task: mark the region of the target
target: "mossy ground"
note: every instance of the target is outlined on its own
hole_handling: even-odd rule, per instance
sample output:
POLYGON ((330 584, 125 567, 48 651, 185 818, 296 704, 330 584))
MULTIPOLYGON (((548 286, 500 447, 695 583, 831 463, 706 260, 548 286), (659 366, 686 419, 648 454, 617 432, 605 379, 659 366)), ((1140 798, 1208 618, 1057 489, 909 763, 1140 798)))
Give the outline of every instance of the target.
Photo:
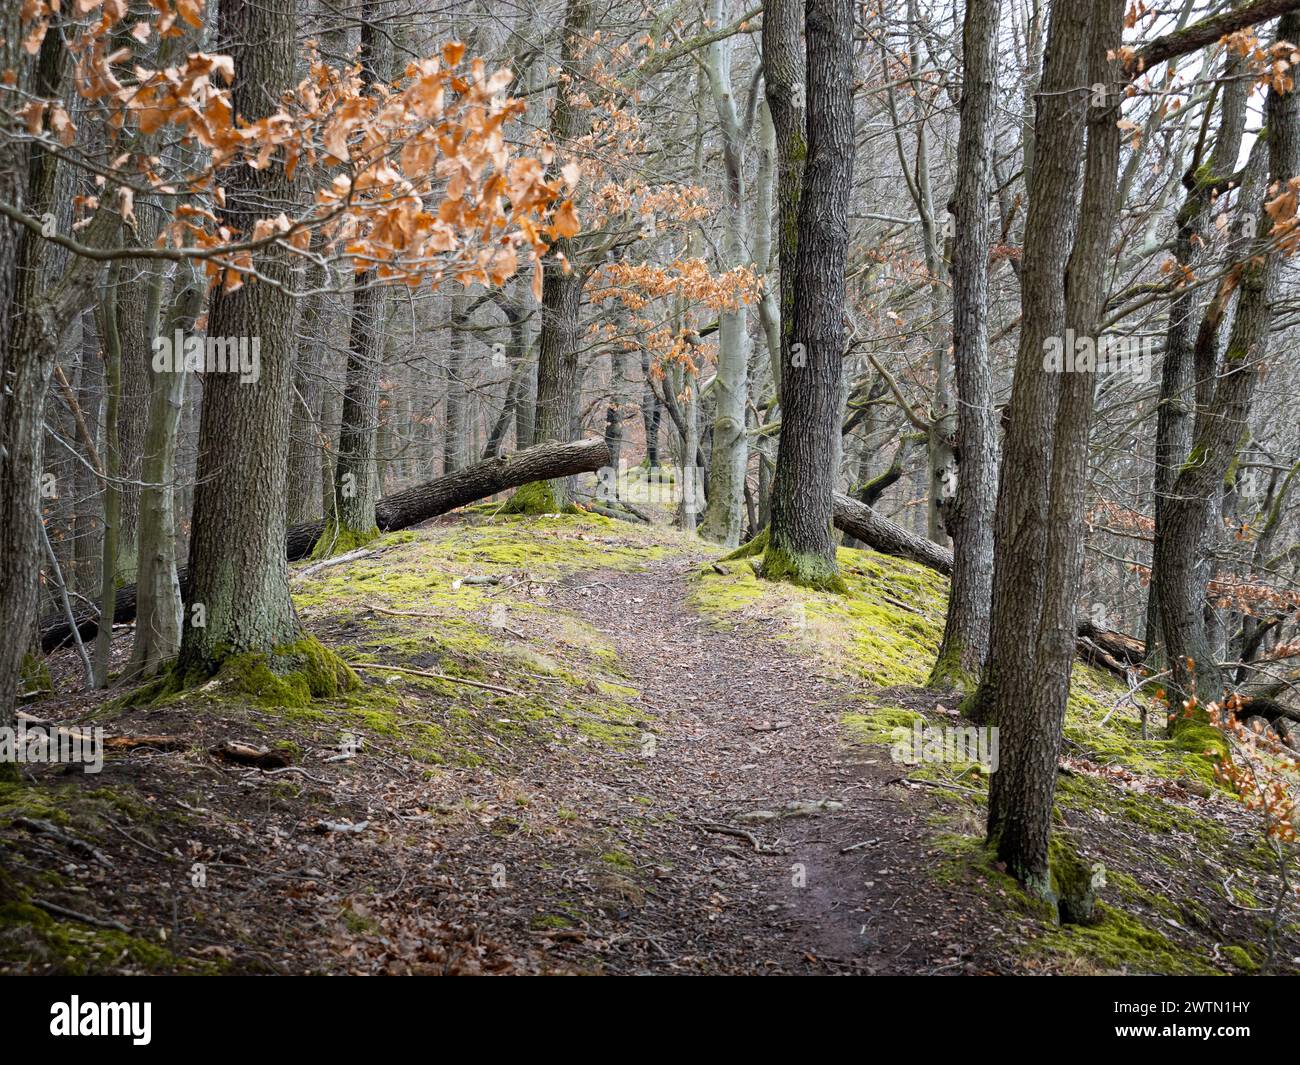
MULTIPOLYGON (((6 861, 0 868, 0 972, 83 976, 107 973, 195 973, 216 971, 216 965, 174 955, 163 939, 141 936, 56 915, 37 905, 49 902, 80 913, 95 909, 96 885, 114 874, 97 860, 76 852, 57 869, 40 866, 22 848, 6 849, 6 861)), ((133 794, 104 787, 79 787, 70 784, 38 786, 23 782, 0 785, 0 832, 19 830, 15 822, 50 823, 68 837, 88 841, 107 831, 106 824, 127 825, 146 840, 156 843, 151 812, 133 794)))
MULTIPOLYGON (((609 612, 638 616, 642 595, 708 549, 674 533, 583 514, 546 517, 507 516, 488 505, 422 530, 379 537, 367 559, 318 571, 290 586, 305 629, 347 669, 299 649, 280 661, 248 660, 197 685, 105 710, 98 719, 125 732, 181 732, 185 750, 110 759, 111 790, 79 778, 63 786, 0 790, 0 834, 17 839, 27 864, 1 893, 11 921, 0 970, 40 956, 36 971, 201 971, 225 958, 197 948, 234 949, 236 971, 274 971, 260 940, 280 924, 317 949, 300 965, 329 967, 339 941, 379 959, 395 937, 430 935, 401 925, 425 895, 461 894, 482 910, 514 913, 525 942, 578 943, 613 916, 682 900, 672 877, 680 866, 730 853, 748 876, 766 860, 788 880, 788 858, 756 854, 743 839, 700 835, 684 822, 702 815, 662 789, 663 770, 647 761, 645 743, 674 742, 694 766, 698 735, 665 735, 631 655, 673 655, 682 632, 655 648, 602 624, 609 612), (98 913, 42 859, 51 844, 5 828, 16 815, 49 820, 116 850, 140 883, 173 885, 152 910, 122 892, 102 916, 126 919, 131 933, 98 930, 30 910, 32 897, 98 913), (207 750, 228 737, 288 753, 295 768, 282 776, 214 765, 207 750), (191 861, 229 859, 223 895, 194 894, 186 885, 191 861), (226 905, 257 887, 259 908, 276 901, 257 927, 225 927, 226 905), (190 915, 181 950, 169 939, 171 897, 190 915), (508 851, 507 888, 494 904, 488 871, 508 851), (375 819, 365 832, 312 832, 313 821, 356 824, 375 819), (348 885, 321 902, 304 873, 348 885), (690 849, 664 848, 667 825, 681 825, 690 849), (350 737, 362 753, 342 765, 331 760, 350 737), (512 895, 531 870, 531 895, 512 895), (305 672, 323 683, 283 681, 305 672)), ((1237 808, 1214 786, 1207 742, 1142 739, 1136 710, 1112 677, 1079 666, 1071 690, 1056 819, 1085 869, 1104 864, 1107 878, 1093 925, 1065 927, 992 864, 981 839, 987 776, 978 766, 946 763, 882 767, 900 812, 936 857, 916 875, 979 910, 1015 960, 1015 972, 1251 972, 1263 967, 1259 914, 1273 898, 1267 856, 1242 830, 1237 808), (1178 780, 1197 782, 1210 797, 1191 799, 1178 780)), ((733 638, 706 631, 688 665, 720 702, 729 744, 739 732, 751 749, 717 756, 724 775, 764 743, 777 752, 794 732, 766 731, 783 721, 741 718, 712 673, 710 637, 736 655, 764 656, 763 638, 774 637, 788 676, 792 660, 854 686, 825 703, 825 737, 840 727, 845 758, 880 765, 902 728, 962 723, 951 695, 924 688, 943 628, 945 581, 920 566, 864 551, 839 552, 847 594, 836 595, 757 578, 754 554, 702 567, 690 582, 692 607, 733 638)), ((670 629, 697 624, 674 589, 670 629)), ((104 882, 124 875, 80 862, 104 882)))

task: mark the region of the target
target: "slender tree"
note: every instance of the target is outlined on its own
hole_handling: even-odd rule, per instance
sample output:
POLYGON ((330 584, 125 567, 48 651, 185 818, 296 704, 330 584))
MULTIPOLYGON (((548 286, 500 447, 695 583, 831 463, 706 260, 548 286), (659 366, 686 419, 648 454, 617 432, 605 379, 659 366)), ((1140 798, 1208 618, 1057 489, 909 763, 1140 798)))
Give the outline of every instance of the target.
POLYGON ((993 522, 997 488, 997 444, 988 343, 988 294, 992 161, 995 104, 999 0, 967 0, 963 30, 963 72, 958 157, 962 160, 952 203, 955 231, 952 271, 953 301, 953 343, 958 405, 958 486, 949 523, 953 537, 954 569, 943 640, 928 683, 933 687, 974 686, 988 648, 989 610, 992 596, 993 522))

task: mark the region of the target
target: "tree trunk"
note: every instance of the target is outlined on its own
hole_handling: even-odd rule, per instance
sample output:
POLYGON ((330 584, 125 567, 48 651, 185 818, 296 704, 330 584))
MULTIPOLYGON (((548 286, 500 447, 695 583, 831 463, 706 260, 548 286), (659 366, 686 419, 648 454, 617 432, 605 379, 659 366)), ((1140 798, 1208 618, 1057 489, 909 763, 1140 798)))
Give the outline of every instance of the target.
POLYGON ((990 205, 999 0, 967 0, 963 33, 963 89, 958 154, 961 161, 953 203, 956 225, 952 271, 954 359, 958 397, 958 480, 949 523, 953 539, 954 570, 943 639, 928 683, 933 687, 974 687, 988 649, 989 613, 992 596, 993 522, 997 488, 997 441, 987 335, 990 205))
MULTIPOLYGON (((587 273, 574 265, 577 246, 573 238, 559 239, 544 260, 536 412, 536 442, 566 442, 574 438, 578 375, 578 358, 580 315, 587 273)), ((580 78, 579 64, 592 16, 589 0, 567 0, 561 63, 574 77, 558 88, 552 126, 552 141, 561 152, 572 138, 578 136, 585 125, 585 114, 573 97, 580 78)), ((511 504, 511 510, 534 513, 558 512, 569 504, 569 486, 565 480, 555 480, 517 495, 511 504)))
POLYGON ((982 723, 1002 704, 1002 685, 1028 694, 1035 679, 1034 664, 1023 656, 1041 618, 1044 584, 1042 565, 1047 553, 1050 444, 1056 409, 1058 380, 1044 366, 1045 341, 1064 335, 1064 278, 1078 211, 1078 187, 1084 140, 1090 29, 1089 9, 1084 5, 1052 6, 1046 59, 1035 122, 1035 153, 1021 271, 1022 317, 1008 428, 1004 439, 995 527, 994 578, 989 651, 978 687, 965 706, 970 716, 982 723))
MULTIPOLYGON (((1212 402, 1199 417, 1191 452, 1178 472, 1167 505, 1167 522, 1156 542, 1151 583, 1155 584, 1166 652, 1174 674, 1174 687, 1183 699, 1196 699, 1203 706, 1222 697, 1225 684, 1206 630, 1203 581, 1198 578, 1198 561, 1205 548, 1209 516, 1216 514, 1221 488, 1245 429, 1261 361, 1266 353, 1281 265, 1279 254, 1266 248, 1275 221, 1267 209, 1261 209, 1254 227, 1257 236, 1247 247, 1253 257, 1241 259, 1223 281, 1214 302, 1226 304, 1234 286, 1238 292, 1236 310, 1212 402)), ((1265 106, 1270 187, 1283 188, 1300 170, 1300 92, 1281 94, 1270 88, 1265 106)), ((1279 38, 1291 41, 1300 40, 1300 13, 1285 14, 1279 26, 1279 38)), ((1186 719, 1175 714, 1171 730, 1186 719)))
MULTIPOLYGON (((334 473, 334 501, 329 513, 331 528, 316 546, 322 555, 351 550, 378 535, 373 512, 378 495, 376 471, 376 442, 379 423, 379 386, 387 318, 388 289, 372 268, 356 273, 338 452, 334 473)), ((362 10, 361 49, 362 82, 367 88, 388 81, 391 72, 392 56, 389 28, 381 16, 379 0, 366 0, 362 10)))
MULTIPOLYGON (((1064 919, 1088 920, 1091 916, 1091 900, 1080 912, 1081 898, 1058 898, 1049 867, 1049 847, 1056 779, 1076 638, 1075 612, 1083 557, 1083 527, 1089 468, 1089 439, 1094 408, 1094 371, 1056 374, 1058 395, 1050 440, 1050 472, 1045 501, 1034 501, 1039 513, 1046 512, 1046 549, 1034 598, 1042 605, 1037 621, 1020 614, 1015 618, 1030 624, 1006 635, 1021 641, 1014 654, 1019 664, 1029 659, 1031 673, 1001 661, 998 670, 1009 682, 999 686, 994 719, 1001 730, 1000 770, 990 778, 988 835, 1009 871, 1027 887, 1060 906, 1064 919)), ((1125 0, 1098 0, 1093 4, 1085 54, 1087 82, 1087 151, 1078 229, 1064 278, 1065 334, 1096 339, 1101 332, 1106 293, 1106 261, 1118 208, 1116 192, 1121 136, 1118 124, 1122 85, 1115 56, 1121 45, 1125 0)), ((1046 172, 1048 141, 1040 137, 1038 173, 1046 172)), ((1028 355, 1044 373, 1042 349, 1028 355)), ((1001 650, 1011 657, 1012 643, 1002 642, 1001 650)))
MULTIPOLYGON (((1194 426, 1196 380, 1194 374, 1195 326, 1200 299, 1196 288, 1186 284, 1170 301, 1157 414, 1153 492, 1156 541, 1167 521, 1167 509, 1176 472, 1190 451, 1194 426)), ((1177 234, 1173 255, 1179 268, 1196 269, 1204 259, 1205 236, 1216 185, 1235 171, 1243 138, 1250 84, 1244 74, 1242 58, 1231 53, 1225 57, 1224 71, 1218 90, 1221 99, 1219 128, 1211 157, 1202 165, 1197 154, 1182 179, 1189 192, 1177 216, 1177 234)), ((1164 668, 1156 583, 1149 584, 1144 638, 1152 654, 1151 666, 1155 671, 1164 668)))
MULTIPOLYGON (((140 501, 138 570, 137 583, 138 604, 134 646, 126 674, 133 678, 151 678, 178 653, 181 638, 182 606, 177 570, 175 488, 178 438, 187 380, 183 363, 171 372, 154 373, 148 415, 148 430, 143 445, 142 478, 144 482, 140 501)), ((203 284, 185 268, 178 271, 171 305, 162 327, 162 337, 191 330, 202 303, 203 284)))
POLYGON ((808 0, 807 15, 808 155, 799 199, 798 244, 793 282, 794 300, 789 361, 783 352, 782 389, 782 423, 773 489, 770 534, 763 562, 764 576, 821 588, 841 588, 832 525, 842 409, 841 380, 844 343, 844 306, 849 204, 855 151, 852 48, 853 6, 850 0, 808 0))
MULTIPOLYGON (((101 451, 103 463, 103 535, 99 602, 101 617, 112 612, 116 593, 123 499, 122 484, 123 466, 119 430, 122 387, 122 350, 117 298, 123 267, 109 269, 107 283, 102 293, 99 319, 105 370, 105 410, 101 451)), ((111 654, 112 626, 103 626, 97 636, 93 653, 93 681, 96 688, 107 688, 111 654)))
MULTIPOLYGON (((255 266, 274 283, 248 281, 233 291, 214 289, 208 312, 208 337, 259 337, 260 377, 255 383, 242 383, 236 374, 209 373, 205 377, 189 564, 193 588, 177 667, 181 677, 211 674, 229 657, 251 652, 265 653, 298 640, 302 634, 289 597, 284 549, 287 465, 295 328, 295 299, 284 288, 292 274, 284 253, 273 249, 254 258, 255 266)), ((236 74, 232 100, 236 113, 253 120, 270 112, 294 80, 295 0, 229 0, 220 6, 218 36, 224 50, 233 55, 236 74)), ((261 171, 239 164, 228 174, 223 223, 248 233, 267 204, 288 201, 293 190, 279 159, 261 171)))
MULTIPOLYGON (((710 492, 699 529, 701 536, 727 547, 738 546, 744 526, 744 491, 748 462, 746 418, 750 353, 747 306, 743 302, 734 310, 723 310, 719 316, 717 372, 713 388, 716 399, 710 472, 710 492)), ((728 37, 710 44, 705 65, 721 132, 726 187, 719 269, 725 271, 745 264, 748 204, 744 155, 746 134, 741 122, 732 85, 731 61, 732 37, 728 37)), ((716 26, 727 22, 724 0, 709 0, 709 17, 716 26)))

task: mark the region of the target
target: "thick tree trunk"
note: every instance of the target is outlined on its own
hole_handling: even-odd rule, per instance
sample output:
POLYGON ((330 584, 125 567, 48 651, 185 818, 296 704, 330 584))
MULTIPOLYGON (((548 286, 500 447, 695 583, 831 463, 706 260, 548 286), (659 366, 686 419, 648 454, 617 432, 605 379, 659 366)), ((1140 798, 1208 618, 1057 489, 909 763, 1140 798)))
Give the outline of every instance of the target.
MULTIPOLYGON (((403 529, 486 497, 522 485, 595 471, 610 464, 610 454, 604 441, 596 439, 570 443, 540 445, 520 452, 490 459, 465 468, 452 475, 409 488, 380 499, 376 507, 376 520, 381 533, 403 529)), ((289 527, 280 545, 281 556, 290 562, 307 558, 326 527, 324 522, 315 521, 289 527)), ((41 620, 41 646, 47 653, 71 642, 71 627, 61 614, 52 614, 41 620)), ((113 619, 115 623, 129 622, 136 616, 137 590, 134 584, 118 590, 113 619)), ((99 629, 95 618, 78 620, 78 630, 84 640, 92 639, 99 629)), ((185 602, 191 600, 188 568, 177 572, 185 602)))
POLYGON ((987 654, 993 566, 993 523, 997 489, 997 443, 987 334, 990 197, 999 0, 968 0, 963 33, 963 87, 958 155, 961 160, 953 202, 956 224, 952 272, 954 361, 959 402, 957 413, 959 463, 957 489, 949 522, 953 539, 954 571, 943 640, 928 682, 932 687, 973 687, 987 654))
MULTIPOLYGON (((249 652, 267 652, 299 640, 301 633, 289 595, 283 545, 295 325, 295 299, 285 288, 292 274, 283 252, 273 250, 254 258, 257 269, 274 283, 249 280, 233 291, 215 288, 210 302, 207 327, 209 337, 259 338, 260 376, 256 382, 243 383, 235 373, 208 373, 205 379, 189 566, 193 587, 178 664, 182 676, 213 673, 225 658, 249 652)), ((251 120, 269 113, 294 79, 295 0, 231 0, 221 4, 218 35, 222 48, 233 55, 236 74, 232 102, 237 113, 251 120)), ((247 233, 269 204, 288 201, 293 188, 278 160, 260 171, 240 164, 226 178, 225 222, 247 233)))
MULTIPOLYGON (((580 315, 586 279, 586 271, 574 266, 578 248, 573 238, 560 239, 545 257, 539 344, 535 433, 537 443, 570 441, 575 433, 580 315)), ((552 140, 560 151, 585 128, 585 113, 573 97, 580 78, 579 66, 592 16, 589 0, 567 0, 561 64, 574 75, 572 81, 563 83, 557 92, 552 128, 552 140)), ((531 512, 557 512, 569 504, 569 485, 560 478, 512 500, 513 509, 531 512)))
POLYGON ((1090 24, 1089 6, 1053 5, 1042 85, 1035 122, 1035 153, 1021 273, 1022 319, 1007 433, 1004 440, 995 524, 994 578, 989 651, 977 690, 967 702, 967 710, 975 720, 984 722, 1002 702, 1003 683, 1028 697, 1037 674, 1024 649, 1031 643, 1041 617, 1044 592, 1043 562, 1047 556, 1050 449, 1060 380, 1044 366, 1045 341, 1064 335, 1064 277, 1078 213, 1078 192, 1085 131, 1090 24))
POLYGON ((764 576, 822 588, 841 588, 835 554, 836 547, 832 526, 842 410, 841 378, 844 343, 845 262, 847 253, 849 203, 855 153, 852 46, 853 6, 850 0, 809 0, 806 11, 808 109, 807 116, 808 154, 800 196, 790 357, 782 367, 782 423, 772 496, 770 534, 763 562, 764 576))

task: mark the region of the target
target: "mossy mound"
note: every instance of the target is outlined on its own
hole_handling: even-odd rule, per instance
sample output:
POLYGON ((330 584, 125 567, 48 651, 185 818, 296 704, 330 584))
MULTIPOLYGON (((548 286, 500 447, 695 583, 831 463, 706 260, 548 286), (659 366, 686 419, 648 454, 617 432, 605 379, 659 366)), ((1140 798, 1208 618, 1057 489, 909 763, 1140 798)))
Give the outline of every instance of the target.
POLYGON ((636 570, 679 549, 698 549, 689 539, 667 530, 637 527, 591 514, 501 517, 488 508, 476 508, 465 522, 433 527, 402 539, 382 537, 378 555, 316 574, 293 585, 295 604, 314 629, 348 632, 344 656, 369 682, 365 690, 347 696, 341 708, 296 707, 280 713, 324 728, 335 727, 340 713, 354 731, 400 744, 417 760, 432 764, 500 765, 529 744, 557 745, 596 744, 629 751, 645 743, 647 723, 612 646, 588 620, 550 606, 552 583, 567 574, 600 569, 636 570), (457 683, 457 678, 513 690, 515 695, 457 683), (388 665, 442 675, 443 679, 383 668, 388 665))
POLYGON ((370 545, 381 535, 379 529, 374 526, 368 529, 360 530, 349 528, 332 520, 327 522, 324 530, 313 546, 309 560, 318 561, 348 553, 370 545))
POLYGON ((915 711, 901 708, 873 707, 861 713, 846 713, 840 719, 850 742, 868 744, 894 744, 902 734, 910 733, 917 724, 925 725, 926 717, 915 711))
POLYGON ((507 515, 529 515, 536 516, 559 513, 560 508, 552 484, 548 481, 537 481, 518 487, 500 512, 507 515))
POLYGON ((183 669, 179 666, 120 700, 118 705, 162 704, 196 688, 237 699, 245 699, 264 707, 306 708, 315 700, 335 699, 361 687, 360 679, 340 656, 312 637, 304 636, 293 643, 277 646, 270 651, 221 656, 215 669, 183 669))
POLYGON ((693 601, 700 612, 722 626, 742 626, 751 621, 776 616, 791 619, 788 635, 827 662, 877 686, 923 683, 941 637, 946 603, 946 581, 942 576, 917 564, 868 551, 840 548, 837 554, 839 574, 845 585, 845 594, 813 590, 792 583, 761 580, 750 564, 729 564, 731 559, 751 557, 757 553, 758 539, 714 566, 705 566, 696 579, 693 601))

